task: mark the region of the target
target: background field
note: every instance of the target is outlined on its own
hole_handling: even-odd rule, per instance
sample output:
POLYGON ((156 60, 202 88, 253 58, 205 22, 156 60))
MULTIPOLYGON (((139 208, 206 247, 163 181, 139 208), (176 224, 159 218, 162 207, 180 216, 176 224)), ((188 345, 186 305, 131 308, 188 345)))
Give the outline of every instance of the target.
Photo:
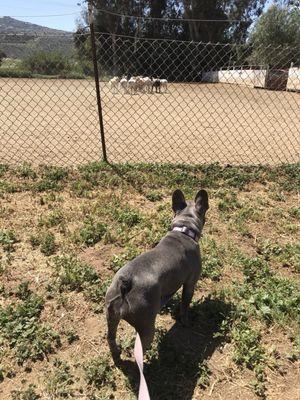
MULTIPOLYGON (((107 83, 101 83, 105 132, 108 157, 111 162, 180 162, 193 164, 217 162, 224 164, 277 164, 281 162, 298 162, 300 150, 299 139, 300 113, 300 93, 270 91, 226 84, 170 84, 168 92, 163 94, 111 94, 107 83)), ((101 159, 101 150, 93 80, 26 79, 2 78, 0 84, 0 160, 8 163, 31 162, 35 164, 76 165, 101 159)))
POLYGON ((277 168, 255 167, 228 167, 223 169, 215 165, 205 165, 197 167, 166 165, 122 165, 90 164, 74 170, 50 167, 35 169, 24 163, 13 170, 1 165, 0 192, 1 199, 0 212, 0 399, 25 400, 72 398, 93 399, 135 399, 139 376, 131 354, 135 333, 126 323, 121 324, 119 332, 124 361, 120 369, 115 368, 109 355, 105 337, 106 327, 103 305, 105 291, 113 275, 127 260, 152 247, 168 230, 172 216, 170 199, 173 189, 181 187, 188 198, 192 198, 201 186, 209 191, 210 205, 201 245, 203 257, 203 271, 191 307, 191 328, 183 328, 176 320, 180 296, 176 295, 157 318, 157 329, 154 345, 147 354, 145 372, 153 400, 228 399, 299 399, 299 270, 300 266, 299 225, 300 212, 299 205, 300 165, 284 165, 277 168))

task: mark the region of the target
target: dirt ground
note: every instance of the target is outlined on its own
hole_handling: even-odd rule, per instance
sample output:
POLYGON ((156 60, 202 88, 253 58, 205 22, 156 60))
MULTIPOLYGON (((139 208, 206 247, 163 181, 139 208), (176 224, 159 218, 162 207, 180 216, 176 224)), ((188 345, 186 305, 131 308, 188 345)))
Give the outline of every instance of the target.
MULTIPOLYGON (((299 303, 293 302, 289 288, 299 283, 299 250, 297 246, 300 231, 299 186, 296 181, 299 168, 283 168, 251 175, 241 169, 228 167, 218 173, 215 166, 202 170, 190 170, 186 167, 159 167, 146 169, 133 167, 101 166, 91 165, 63 175, 61 170, 34 170, 24 166, 13 170, 2 169, 0 193, 0 400, 58 400, 64 398, 77 398, 86 400, 137 399, 138 375, 132 353, 134 330, 123 321, 118 332, 118 338, 122 346, 122 367, 116 368, 109 354, 106 338, 106 322, 103 310, 104 292, 93 292, 95 297, 89 297, 88 292, 96 286, 87 279, 85 288, 80 286, 80 270, 71 273, 79 282, 75 287, 61 286, 54 267, 56 258, 72 254, 89 265, 100 277, 97 288, 110 279, 125 260, 124 255, 130 249, 149 250, 160 235, 164 235, 172 213, 170 201, 172 190, 179 185, 185 193, 195 193, 201 182, 205 182, 209 192, 210 205, 201 242, 204 269, 203 275, 197 286, 190 311, 191 327, 186 329, 177 323, 175 313, 178 305, 176 299, 157 318, 156 337, 145 363, 145 372, 153 400, 241 400, 299 400, 299 383, 300 361, 296 339, 297 333, 296 316, 292 314, 299 303), (31 294, 41 296, 44 302, 42 312, 37 322, 36 330, 45 324, 55 330, 61 339, 61 345, 45 352, 42 359, 32 360, 29 356, 21 363, 16 362, 16 355, 30 348, 28 320, 17 313, 10 316, 11 328, 21 330, 17 337, 11 337, 11 331, 1 329, 9 325, 5 319, 8 305, 26 304, 31 294), (270 307, 280 314, 281 307, 286 319, 266 323, 265 319, 253 309, 254 297, 243 296, 246 290, 244 260, 259 259, 267 263, 278 280, 275 296, 271 297, 270 307), (78 241, 78 232, 95 234, 96 226, 82 232, 83 222, 88 216, 94 224, 101 222, 107 224, 107 235, 91 246, 78 241), (55 245, 52 254, 44 254, 40 245, 32 240, 46 233, 55 235, 55 245), (236 313, 225 337, 223 322, 231 321, 230 312, 232 305, 244 307, 244 315, 248 325, 242 329, 240 323, 241 311, 236 313), (102 360, 102 364, 86 375, 86 365, 93 365, 94 360, 102 360), (233 361, 238 349, 244 357, 239 362, 233 361), (4 233, 14 232, 15 239, 8 240, 4 233), (256 342, 251 339, 255 331, 261 332, 256 342), (287 278, 284 294, 279 288, 287 278), (48 186, 41 187, 40 182, 48 182, 48 186), (29 291, 24 290, 26 281, 29 285, 29 291), (31 384, 35 395, 29 392, 31 384), (50 186, 50 181, 60 186, 50 186)), ((270 299, 270 291, 265 280, 264 287, 253 286, 253 296, 263 295, 263 299, 270 299)), ((41 331, 37 331, 35 345, 39 347, 41 331)))
MULTIPOLYGON (((134 95, 120 93, 112 94, 109 90, 107 83, 101 83, 104 123, 108 160, 114 162, 172 162, 193 164, 219 162, 223 164, 276 164, 284 162, 290 163, 299 161, 300 145, 299 137, 300 115, 300 93, 270 91, 226 84, 170 84, 166 93, 160 94, 139 93, 134 95)), ((57 80, 0 78, 0 159, 2 163, 14 164, 23 161, 39 164, 72 165, 101 159, 101 146, 93 80, 57 80)))

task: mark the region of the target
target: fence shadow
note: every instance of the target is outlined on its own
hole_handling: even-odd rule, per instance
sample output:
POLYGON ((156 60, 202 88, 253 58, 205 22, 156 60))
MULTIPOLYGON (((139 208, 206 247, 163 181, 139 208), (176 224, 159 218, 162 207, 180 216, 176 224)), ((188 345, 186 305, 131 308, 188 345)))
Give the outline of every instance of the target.
MULTIPOLYGON (((157 349, 151 350, 148 354, 148 361, 145 365, 144 370, 149 389, 151 400, 167 400, 171 399, 184 400, 188 400, 192 399, 196 385, 202 385, 209 380, 209 371, 206 365, 206 360, 209 359, 217 347, 225 340, 223 336, 215 337, 215 333, 219 332, 222 321, 228 317, 232 311, 232 305, 220 300, 212 299, 208 297, 201 302, 197 302, 191 307, 190 314, 191 328, 184 328, 177 321, 167 333, 163 332, 159 337, 159 343, 157 349)), ((137 368, 133 362, 129 361, 122 361, 119 366, 128 378, 132 389, 137 395, 139 380, 139 376, 137 368)), ((172 316, 174 316, 179 300, 174 299, 168 305, 172 316)))

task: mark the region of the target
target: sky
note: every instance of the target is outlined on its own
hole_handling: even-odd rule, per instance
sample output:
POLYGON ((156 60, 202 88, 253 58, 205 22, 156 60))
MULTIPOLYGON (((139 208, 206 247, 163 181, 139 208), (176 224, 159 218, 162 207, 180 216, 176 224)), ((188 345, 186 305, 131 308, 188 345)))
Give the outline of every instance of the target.
POLYGON ((76 5, 81 1, 77 0, 0 0, 0 16, 10 16, 22 21, 29 22, 48 27, 58 29, 69 31, 75 30, 76 24, 76 20, 80 15, 81 6, 76 5), (73 15, 69 15, 48 17, 41 17, 45 15, 67 14, 71 14, 74 13, 73 15))
MULTIPOLYGON (((81 7, 77 5, 81 0, 0 0, 0 16, 10 16, 22 21, 29 22, 48 27, 58 29, 69 31, 75 30, 76 26, 76 20, 80 15, 81 7), (56 15, 59 14, 71 14, 73 15, 51 16, 45 16, 48 15, 56 15)), ((266 8, 272 4, 273 0, 268 0, 267 3, 266 8)))

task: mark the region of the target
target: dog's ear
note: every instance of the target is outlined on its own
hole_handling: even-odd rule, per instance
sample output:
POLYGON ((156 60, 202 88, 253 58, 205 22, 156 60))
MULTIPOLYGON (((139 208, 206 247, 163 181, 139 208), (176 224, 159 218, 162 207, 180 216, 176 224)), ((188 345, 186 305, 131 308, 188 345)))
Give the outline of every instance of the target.
POLYGON ((181 190, 178 189, 174 191, 172 197, 172 208, 175 213, 182 210, 187 206, 184 195, 181 190))
POLYGON ((209 209, 208 196, 207 192, 204 190, 200 190, 197 194, 195 198, 195 207, 197 212, 201 214, 206 212, 209 209))

